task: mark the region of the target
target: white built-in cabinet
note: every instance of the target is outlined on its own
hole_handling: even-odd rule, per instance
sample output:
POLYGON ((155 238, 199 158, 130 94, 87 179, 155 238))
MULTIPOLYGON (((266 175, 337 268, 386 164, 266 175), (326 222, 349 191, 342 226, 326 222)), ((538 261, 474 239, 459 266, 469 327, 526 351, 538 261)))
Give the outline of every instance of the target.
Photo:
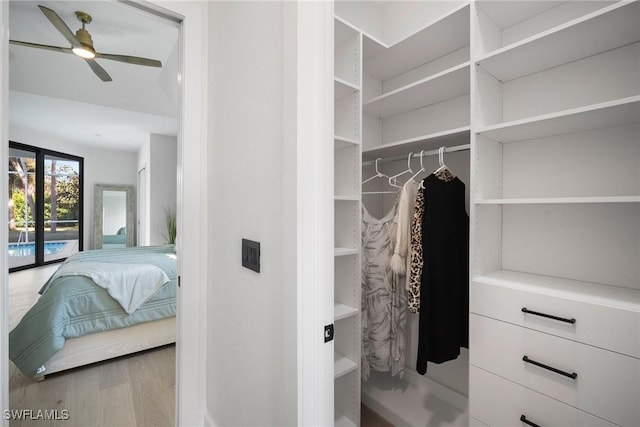
POLYGON ((452 10, 439 11, 432 16, 425 14, 416 29, 396 42, 385 43, 368 33, 363 33, 363 156, 365 160, 394 157, 431 149, 444 145, 468 144, 470 127, 469 112, 470 73, 469 40, 469 4, 463 3, 452 10))
MULTIPOLYGON (((335 146, 334 185, 336 195, 335 210, 335 316, 336 321, 335 408, 336 425, 359 425, 361 391, 360 376, 361 332, 360 310, 361 282, 360 241, 362 164, 373 159, 405 156, 404 160, 382 166, 388 173, 401 163, 405 167, 407 153, 469 143, 470 135, 470 4, 460 2, 392 2, 389 7, 380 2, 336 2, 334 66, 334 142, 335 146), (409 27, 404 24, 408 19, 412 21, 409 27), (354 229, 359 232, 354 239, 354 229), (414 17, 408 18, 407 11, 414 17)), ((364 202, 370 213, 380 218, 383 196, 373 196, 364 202)), ((417 377, 415 354, 407 359, 406 377, 417 377)), ((455 373, 467 389, 466 362, 462 373, 455 373)), ((469 166, 468 152, 463 155, 467 179, 469 166)), ((380 189, 380 183, 372 183, 370 189, 380 189)), ((412 397, 419 401, 425 396, 417 393, 412 397)), ((417 343, 407 343, 415 352, 417 343)), ((378 384, 378 390, 386 389, 384 385, 378 384)))
MULTIPOLYGON (((640 161, 640 1, 488 1, 335 2, 334 98, 335 278, 335 425, 360 425, 361 281, 360 243, 362 166, 377 158, 397 157, 445 146, 471 144, 471 152, 449 154, 448 163, 468 186, 470 223, 470 348, 464 369, 432 371, 436 381, 467 397, 470 426, 534 425, 640 425, 640 161), (446 382, 461 375, 451 386, 446 382)), ((388 174, 402 169, 407 161, 385 164, 388 174)), ((427 173, 438 165, 425 157, 427 173)), ((382 195, 378 213, 385 212, 382 195)))
POLYGON ((361 231, 360 185, 361 179, 361 38, 360 33, 335 20, 334 31, 334 234, 334 332, 335 336, 334 391, 334 407, 335 425, 344 427, 359 425, 360 413, 360 371, 361 335, 360 307, 361 283, 360 251, 361 231))
POLYGON ((557 425, 640 426, 640 200, 640 2, 599 2, 477 1, 472 4, 472 182, 472 209, 470 311, 470 415, 476 423, 489 425, 557 425))

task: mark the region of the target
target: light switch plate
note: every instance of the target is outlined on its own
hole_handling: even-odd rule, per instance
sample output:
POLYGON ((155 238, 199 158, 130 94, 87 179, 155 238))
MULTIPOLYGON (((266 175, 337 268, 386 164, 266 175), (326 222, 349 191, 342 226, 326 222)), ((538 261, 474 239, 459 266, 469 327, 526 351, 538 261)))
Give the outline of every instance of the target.
POLYGON ((246 239, 242 239, 242 266, 252 270, 259 273, 260 271, 260 243, 246 239))

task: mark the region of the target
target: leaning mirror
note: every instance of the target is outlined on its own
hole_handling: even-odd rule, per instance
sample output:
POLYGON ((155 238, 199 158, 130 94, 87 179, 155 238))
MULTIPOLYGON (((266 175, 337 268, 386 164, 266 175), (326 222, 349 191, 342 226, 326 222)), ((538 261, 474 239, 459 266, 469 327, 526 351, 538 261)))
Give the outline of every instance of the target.
POLYGON ((133 186, 123 185, 118 185, 96 184, 94 190, 94 249, 107 248, 117 248, 134 246, 134 242, 135 232, 134 228, 135 222, 135 190, 133 186))

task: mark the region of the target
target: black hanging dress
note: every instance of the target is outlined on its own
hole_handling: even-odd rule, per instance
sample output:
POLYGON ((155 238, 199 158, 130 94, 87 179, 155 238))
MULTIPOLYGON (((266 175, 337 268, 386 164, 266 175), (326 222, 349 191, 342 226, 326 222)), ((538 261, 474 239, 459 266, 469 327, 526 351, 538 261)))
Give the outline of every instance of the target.
POLYGON ((427 372, 427 362, 440 363, 458 358, 460 347, 468 347, 468 275, 469 218, 465 208, 465 184, 456 177, 451 177, 447 180, 442 180, 432 173, 423 180, 425 205, 422 221, 422 239, 424 263, 421 281, 421 289, 417 370, 421 375, 427 372))

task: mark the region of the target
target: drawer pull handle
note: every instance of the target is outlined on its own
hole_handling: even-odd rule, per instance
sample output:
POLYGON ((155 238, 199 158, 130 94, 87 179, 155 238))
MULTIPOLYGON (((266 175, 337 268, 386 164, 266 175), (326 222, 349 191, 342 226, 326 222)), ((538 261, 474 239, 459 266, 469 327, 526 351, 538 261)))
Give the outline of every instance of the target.
POLYGON ((525 307, 524 307, 520 310, 525 313, 543 317, 563 322, 574 324, 576 323, 576 319, 574 318, 569 319, 556 316, 552 315, 529 310, 525 307))
POLYGON ((537 366, 551 371, 558 374, 568 377, 575 380, 577 378, 578 374, 574 372, 573 373, 569 373, 558 369, 533 360, 524 355, 522 359, 523 361, 537 366))
POLYGON ((520 418, 520 421, 532 427, 540 427, 539 425, 529 420, 528 421, 526 417, 523 413, 520 418))

